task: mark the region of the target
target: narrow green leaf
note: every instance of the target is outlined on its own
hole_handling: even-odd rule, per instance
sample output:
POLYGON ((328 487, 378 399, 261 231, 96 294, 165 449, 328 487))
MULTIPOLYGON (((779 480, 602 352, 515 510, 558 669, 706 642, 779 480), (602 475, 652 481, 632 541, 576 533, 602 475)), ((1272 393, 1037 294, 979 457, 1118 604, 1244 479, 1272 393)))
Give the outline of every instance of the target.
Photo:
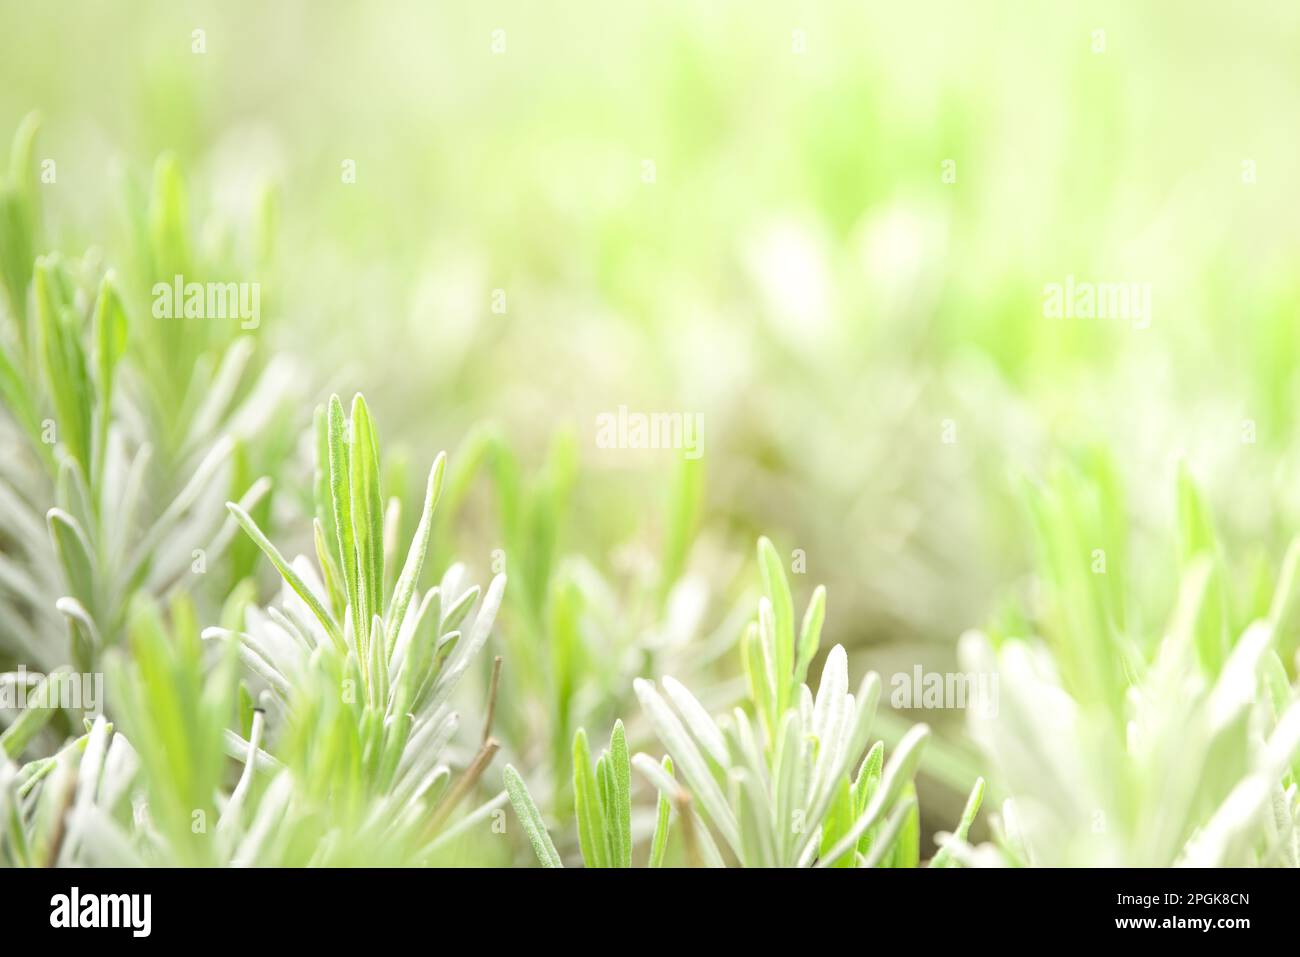
MULTIPOLYGON (((665 858, 671 819, 671 805, 667 796, 660 790, 658 797, 656 823, 648 862, 648 866, 652 868, 661 868, 665 858)), ((671 757, 665 756, 662 762, 662 766, 666 774, 671 776, 673 772, 671 757)))
POLYGON ((573 745, 574 797, 580 848, 586 866, 599 868, 610 867, 606 849, 604 816, 599 796, 599 790, 593 772, 587 737, 584 729, 580 728, 575 735, 573 745))
POLYGON ((853 799, 849 782, 847 777, 841 777, 834 786, 833 796, 829 808, 822 825, 819 859, 826 867, 851 868, 855 862, 856 846, 852 844, 834 860, 828 859, 827 852, 839 842, 848 832, 853 822, 853 799))
POLYGON ((359 617, 366 622, 376 614, 382 614, 384 581, 383 535, 384 511, 379 478, 378 443, 373 423, 363 396, 359 392, 354 398, 352 408, 351 484, 352 502, 352 524, 356 545, 361 603, 359 617))
POLYGON ((805 814, 802 772, 805 759, 799 725, 798 711, 790 709, 783 717, 774 755, 772 776, 775 783, 775 821, 778 860, 784 865, 789 863, 791 850, 796 841, 796 821, 805 814))
POLYGON ((95 476, 101 475, 105 459, 108 430, 112 417, 112 399, 117 365, 126 349, 128 330, 126 313, 116 290, 111 272, 102 279, 96 303, 94 318, 96 386, 96 446, 94 450, 95 476))
POLYGON ((452 606, 443 613, 439 625, 439 630, 444 634, 457 629, 464 620, 480 595, 480 587, 475 585, 465 591, 455 602, 452 606))
POLYGON ((639 678, 634 680, 634 690, 662 742, 677 766, 681 767, 687 784, 705 812, 733 850, 739 852, 739 832, 736 819, 697 745, 651 682, 639 678))
POLYGON ((608 752, 604 752, 595 764, 595 777, 597 782, 605 829, 604 839, 609 867, 621 867, 622 851, 619 841, 622 836, 616 825, 616 814, 614 794, 616 787, 613 778, 613 771, 608 752))
MULTIPOLYGON (((884 756, 884 743, 878 740, 871 748, 860 766, 853 790, 853 814, 855 820, 863 814, 871 799, 879 788, 884 756)), ((869 853, 874 839, 874 830, 869 828, 860 837, 857 846, 857 853, 864 856, 869 853)))
POLYGON ((682 457, 675 469, 669 495, 667 514, 667 525, 660 576, 660 601, 664 599, 673 585, 682 575, 693 536, 702 497, 704 467, 701 459, 691 459, 682 457))
POLYGON ((985 790, 985 781, 981 776, 976 782, 969 796, 956 829, 948 840, 932 858, 929 867, 934 868, 943 868, 956 866, 948 844, 965 842, 982 803, 985 790))
POLYGON ((1184 463, 1179 470, 1177 485, 1177 499, 1180 536, 1179 544, 1182 563, 1185 569, 1199 556, 1206 556, 1213 564, 1196 627, 1196 646, 1202 665, 1210 675, 1216 675, 1227 657, 1230 643, 1228 628, 1230 617, 1222 562, 1210 512, 1187 467, 1184 463))
POLYGON ((329 421, 329 414, 326 406, 319 406, 314 410, 313 419, 314 449, 313 494, 315 517, 322 525, 325 541, 334 557, 335 566, 341 571, 338 561, 331 483, 329 421))
POLYGON ((864 811, 867 803, 879 783, 884 759, 884 743, 878 740, 871 748, 860 766, 854 785, 854 809, 855 817, 864 811))
POLYGON ((26 349, 27 287, 32 277, 39 221, 35 183, 36 174, 34 149, 35 137, 40 125, 39 114, 32 112, 24 118, 14 136, 7 179, 0 175, 0 276, 6 288, 12 312, 18 323, 21 341, 26 349))
POLYGON ((611 863, 626 868, 631 866, 632 854, 631 801, 631 769, 624 728, 621 720, 616 720, 611 736, 610 751, 611 780, 614 786, 612 793, 612 813, 608 824, 615 839, 612 843, 618 853, 611 863))
POLYGON ((664 676, 661 681, 664 690, 680 715, 684 723, 701 744, 706 754, 720 767, 727 767, 729 763, 728 750, 724 735, 707 711, 687 688, 670 676, 664 676))
POLYGON ((915 800, 909 798, 900 803, 889 816, 881 830, 880 837, 871 850, 858 865, 868 868, 879 866, 885 858, 886 854, 893 851, 896 842, 916 808, 915 800))
POLYGON ((783 712, 781 701, 781 681, 778 669, 779 639, 775 621, 775 614, 769 599, 764 597, 759 602, 758 636, 759 661, 761 664, 760 673, 766 687, 765 696, 768 707, 766 725, 770 731, 779 726, 779 717, 783 712))
POLYGON ((903 792, 903 802, 910 807, 903 819, 893 846, 887 854, 885 866, 893 868, 910 869, 917 867, 919 863, 920 830, 919 813, 916 801, 915 785, 910 782, 903 792))
POLYGON ((337 623, 315 594, 294 570, 247 513, 236 503, 228 502, 227 507, 241 527, 268 557, 282 577, 307 605, 325 629, 330 638, 340 650, 344 650, 341 631, 337 623))
POLYGON ((67 279, 54 257, 40 257, 35 266, 35 283, 40 351, 47 377, 47 384, 54 405, 61 443, 82 465, 87 472, 91 469, 90 452, 90 418, 91 390, 80 330, 74 327, 75 318, 67 304, 67 279))
POLYGON ((359 618, 361 602, 356 544, 353 530, 350 449, 345 433, 347 427, 341 402, 337 395, 332 395, 329 402, 328 419, 329 482, 332 500, 336 539, 339 550, 339 564, 344 582, 348 608, 352 611, 354 634, 360 634, 361 623, 364 619, 359 618))
POLYGON ((506 765, 503 775, 507 792, 512 805, 524 829, 535 854, 542 866, 554 868, 564 867, 560 857, 545 826, 541 813, 532 798, 522 778, 512 765, 506 765))
POLYGON ((795 645, 792 596, 781 559, 771 541, 765 537, 760 537, 758 544, 758 556, 764 591, 773 610, 775 639, 775 655, 773 663, 775 669, 777 713, 783 712, 790 702, 790 689, 794 681, 794 665, 795 645))
POLYGON ((732 772, 733 805, 737 807, 741 840, 739 856, 744 867, 771 867, 776 865, 770 823, 770 815, 766 813, 759 786, 754 775, 745 769, 732 772))
POLYGON ((51 692, 51 681, 60 680, 55 676, 67 673, 70 669, 60 668, 50 675, 44 677, 33 687, 26 691, 26 707, 19 710, 17 717, 0 735, 0 750, 8 759, 17 759, 27 745, 51 719, 58 709, 52 705, 56 703, 45 699, 51 692))
POLYGON ((324 526, 319 518, 313 518, 314 544, 319 565, 332 612, 337 615, 346 611, 346 598, 339 568, 335 557, 328 545, 324 526))
POLYGON ((754 709, 770 736, 774 730, 769 724, 773 710, 769 686, 766 679, 764 659, 758 625, 751 622, 746 628, 740 642, 743 669, 754 709))
POLYGON ((52 541, 70 592, 84 604, 93 609, 97 607, 94 570, 95 565, 93 548, 81 524, 71 514, 54 507, 47 514, 47 523, 52 541))
POLYGON ((435 460, 428 477, 422 513, 404 564, 396 584, 387 624, 387 633, 385 637, 385 661, 391 653, 412 596, 417 585, 427 549, 432 526, 433 513, 441 492, 446 460, 446 453, 440 453, 435 460))
POLYGON ((0 346, 0 398, 32 440, 34 447, 40 451, 47 465, 53 467, 54 461, 47 445, 41 441, 41 424, 30 392, 27 379, 19 373, 18 369, 21 364, 15 365, 0 346))
POLYGON ((795 684, 802 683, 806 680, 809 667, 818 650, 825 613, 826 589, 822 586, 818 586, 808 606, 802 623, 797 652, 794 679, 795 684))

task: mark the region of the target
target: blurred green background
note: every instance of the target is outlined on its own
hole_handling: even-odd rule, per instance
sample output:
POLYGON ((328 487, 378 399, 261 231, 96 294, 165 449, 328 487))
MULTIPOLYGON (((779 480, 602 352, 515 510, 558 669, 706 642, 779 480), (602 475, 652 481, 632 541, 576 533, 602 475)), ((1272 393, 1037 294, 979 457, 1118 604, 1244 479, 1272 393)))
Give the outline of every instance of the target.
MULTIPOLYGON (((738 593, 757 533, 806 554, 806 574, 794 578, 798 606, 819 582, 830 591, 825 642, 850 646, 852 673, 953 669, 955 637, 1034 597, 1023 482, 1103 450, 1119 470, 1135 538, 1127 576, 1164 609, 1175 586, 1169 545, 1175 465, 1186 460, 1213 505, 1228 550, 1276 557, 1298 524, 1293 428, 1300 293, 1294 106, 1300 102, 1300 7, 1290 3, 894 3, 658 4, 639 9, 584 2, 478 4, 238 2, 169 5, 48 2, 0 5, 0 129, 12 130, 31 108, 44 114, 38 157, 58 164, 44 197, 50 246, 127 250, 122 198, 165 150, 176 154, 213 247, 251 230, 265 185, 275 188, 276 239, 257 348, 294 357, 307 395, 365 391, 386 436, 418 464, 462 444, 475 425, 494 422, 526 472, 541 470, 554 435, 573 437, 572 509, 556 531, 560 550, 630 579, 661 546, 664 503, 679 453, 597 448, 595 416, 618 408, 703 414, 705 494, 691 570, 712 587, 715 623, 738 593), (1044 317, 1044 286, 1078 280, 1150 284, 1151 324, 1044 317)), ((474 495, 446 548, 480 570, 507 533, 474 495)), ((959 791, 929 796, 950 817, 959 791)))

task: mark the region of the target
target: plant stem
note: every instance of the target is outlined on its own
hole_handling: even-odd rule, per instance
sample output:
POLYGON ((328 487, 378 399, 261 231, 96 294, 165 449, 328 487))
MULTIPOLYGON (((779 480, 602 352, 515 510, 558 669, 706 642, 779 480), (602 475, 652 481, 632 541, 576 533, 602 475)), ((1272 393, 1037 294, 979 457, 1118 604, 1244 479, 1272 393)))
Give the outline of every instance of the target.
POLYGON ((494 738, 489 737, 483 744, 473 760, 447 796, 434 812, 425 835, 430 838, 437 834, 460 802, 473 788, 501 746, 494 738))

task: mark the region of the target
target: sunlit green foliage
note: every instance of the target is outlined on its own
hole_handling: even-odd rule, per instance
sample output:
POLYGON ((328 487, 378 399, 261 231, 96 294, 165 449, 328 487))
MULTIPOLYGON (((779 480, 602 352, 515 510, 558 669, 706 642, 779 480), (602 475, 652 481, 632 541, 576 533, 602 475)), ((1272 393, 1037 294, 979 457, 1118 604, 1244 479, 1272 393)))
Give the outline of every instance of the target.
POLYGON ((383 14, 205 1, 150 10, 129 0, 105 5, 7 4, 0 123, 17 132, 0 165, 0 692, 45 690, 69 675, 107 675, 103 709, 0 706, 0 861, 6 864, 710 864, 847 866, 1297 864, 1298 619, 1297 330, 1294 132, 1276 119, 1300 94, 1290 5, 1200 11, 1170 32, 1164 9, 1118 1, 1033 7, 825 4, 796 12, 741 3, 575 7, 594 44, 573 43, 572 18, 516 0, 484 10, 393 0, 383 14), (621 405, 701 414, 706 456, 593 446, 591 418, 621 405), (919 668, 996 677, 994 711, 887 707, 889 676, 919 668), (1067 280, 1147 284, 1153 310, 1117 321, 1049 316, 1044 287, 1067 280), (257 285, 260 323, 159 315, 156 289, 178 280, 257 285), (583 729, 615 729, 603 755, 583 729), (189 42, 197 21, 212 45, 200 55, 189 42))

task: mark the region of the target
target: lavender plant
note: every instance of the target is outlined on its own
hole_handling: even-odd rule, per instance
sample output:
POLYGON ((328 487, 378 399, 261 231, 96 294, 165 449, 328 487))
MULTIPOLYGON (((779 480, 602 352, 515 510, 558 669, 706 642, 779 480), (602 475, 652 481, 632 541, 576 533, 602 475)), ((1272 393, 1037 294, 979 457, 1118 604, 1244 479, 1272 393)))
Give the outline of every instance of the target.
POLYGON ((971 732, 987 754, 1003 799, 992 845, 953 844, 953 857, 966 862, 1049 866, 1296 865, 1300 723, 1300 699, 1294 681, 1296 634, 1294 596, 1300 545, 1292 545, 1272 588, 1253 587, 1245 602, 1234 601, 1232 583, 1207 508, 1186 470, 1178 484, 1180 584, 1166 625, 1145 625, 1143 602, 1125 563, 1127 537, 1117 488, 1100 462, 1088 476, 1066 471, 1032 497, 1042 555, 1043 602, 1033 632, 1010 632, 1004 627, 964 635, 960 650, 967 669, 1000 675, 1000 705, 996 714, 971 712, 971 732))
MULTIPOLYGON (((621 721, 616 721, 611 735, 609 747, 593 764, 585 730, 579 729, 573 740, 573 793, 581 859, 586 867, 605 868, 627 868, 633 865, 634 845, 631 768, 625 731, 621 721)), ((521 775, 513 766, 507 765, 504 772, 507 793, 535 855, 542 867, 563 867, 562 859, 544 822, 543 816, 521 775)), ((671 824, 672 809, 667 796, 660 794, 647 861, 647 867, 658 868, 664 864, 671 824)), ((662 764, 663 774, 672 777, 672 760, 665 757, 662 764)))
MULTIPOLYGON (((245 628, 209 627, 204 637, 234 642, 258 700, 266 702, 276 751, 295 773, 298 790, 343 820, 410 828, 422 820, 432 841, 473 789, 499 747, 486 726, 477 750, 455 783, 444 753, 459 729, 459 714, 451 708, 453 693, 488 639, 505 591, 506 576, 496 576, 480 599, 480 588, 463 584, 464 567, 452 566, 435 586, 423 591, 420 584, 435 510, 442 490, 446 456, 439 454, 429 472, 417 529, 396 578, 385 571, 394 567, 393 542, 385 524, 378 437, 364 398, 357 394, 348 418, 337 395, 317 418, 319 452, 315 530, 316 567, 303 556, 289 562, 237 502, 227 506, 275 567, 285 585, 279 607, 245 609, 245 628)), ((337 833, 355 841, 355 832, 340 827, 337 833)))
MULTIPOLYGON (((176 364, 162 377, 143 358, 161 335, 175 337, 183 321, 153 318, 148 305, 127 294, 115 272, 102 266, 98 252, 73 259, 56 253, 42 254, 34 150, 38 120, 32 115, 17 133, 10 169, 0 190, 9 213, 0 224, 0 251, 8 311, 0 322, 0 391, 6 414, 0 423, 16 452, 0 464, 0 539, 7 554, 0 563, 0 652, 30 667, 47 671, 68 662, 81 671, 96 671, 102 651, 122 640, 128 609, 137 592, 167 597, 183 586, 218 607, 230 585, 242 575, 229 551, 236 527, 215 508, 232 485, 248 510, 267 507, 271 482, 248 477, 250 461, 268 459, 289 389, 281 367, 254 390, 247 381, 252 341, 232 336, 205 351, 190 372, 176 364), (194 390, 185 400, 148 395, 141 382, 190 382, 194 390)), ((183 214, 184 195, 173 167, 167 166, 147 215, 161 225, 152 239, 157 247, 172 248, 189 229, 183 214)))
MULTIPOLYGON (((819 588, 808 606, 796 645, 790 589, 774 547, 764 537, 757 547, 764 586, 758 621, 749 628, 741 644, 756 722, 740 707, 723 723, 716 722, 690 691, 671 677, 662 678, 663 695, 653 682, 637 679, 634 690, 671 759, 662 763, 641 752, 628 760, 622 725, 617 723, 608 753, 591 769, 583 733, 574 743, 574 783, 582 857, 589 866, 628 864, 630 767, 634 765, 659 792, 659 807, 650 860, 660 860, 670 805, 676 802, 690 861, 707 866, 725 866, 729 857, 743 866, 916 866, 919 858, 919 830, 912 779, 929 732, 922 724, 907 733, 887 765, 881 741, 868 748, 871 721, 879 695, 879 677, 868 673, 855 696, 847 691, 847 657, 839 645, 828 656, 816 698, 803 680, 819 644, 826 594, 819 588), (673 777, 673 766, 682 768, 683 783, 673 777)), ((561 860, 521 777, 507 769, 508 791, 540 862, 557 867, 561 860)), ((976 814, 984 787, 978 782, 957 832, 964 835, 976 814)))
MULTIPOLYGON (((561 432, 551 444, 544 466, 535 474, 528 474, 499 430, 484 427, 467 436, 447 480, 446 504, 435 523, 435 541, 451 538, 446 525, 462 510, 473 478, 481 473, 492 479, 496 522, 504 546, 493 560, 507 562, 524 585, 507 596, 501 631, 505 656, 513 665, 502 674, 502 694, 516 705, 500 716, 499 733, 506 748, 532 769, 529 781, 541 804, 567 821, 574 803, 567 771, 575 727, 608 721, 633 704, 632 680, 641 669, 684 669, 704 686, 705 701, 724 708, 743 695, 743 679, 714 674, 715 666, 734 647, 750 596, 744 594, 718 623, 709 620, 713 583, 688 567, 704 497, 702 464, 685 458, 674 467, 662 510, 650 520, 662 528, 659 556, 644 555, 633 572, 617 576, 568 549, 576 464, 572 433, 561 432)), ((561 847, 567 850, 571 829, 559 831, 561 847)), ((480 686, 485 692, 491 675, 480 668, 480 686)))

